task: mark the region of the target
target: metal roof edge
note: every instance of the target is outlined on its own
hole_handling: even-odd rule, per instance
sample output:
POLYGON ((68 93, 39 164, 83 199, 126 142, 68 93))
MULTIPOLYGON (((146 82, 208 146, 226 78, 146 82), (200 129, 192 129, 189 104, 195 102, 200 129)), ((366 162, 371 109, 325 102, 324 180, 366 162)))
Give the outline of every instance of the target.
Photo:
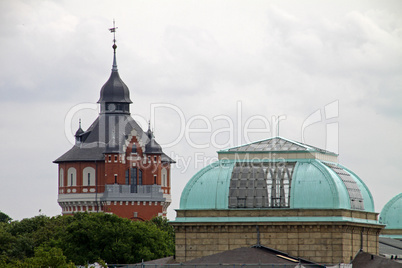
POLYGON ((363 219, 348 217, 337 216, 321 217, 310 217, 295 216, 291 217, 178 217, 170 223, 231 223, 240 222, 244 223, 271 222, 347 222, 365 224, 373 224, 379 227, 384 227, 385 225, 381 224, 375 220, 363 219))
POLYGON ((106 160, 104 159, 87 159, 83 160, 55 160, 51 162, 56 164, 60 163, 73 162, 99 162, 99 161, 103 162, 106 160))

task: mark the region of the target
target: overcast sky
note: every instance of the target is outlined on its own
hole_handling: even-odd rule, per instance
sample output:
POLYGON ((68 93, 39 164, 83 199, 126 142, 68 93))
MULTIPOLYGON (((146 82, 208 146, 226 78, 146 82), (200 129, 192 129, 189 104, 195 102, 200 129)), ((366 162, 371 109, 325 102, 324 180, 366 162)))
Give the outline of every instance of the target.
POLYGON ((351 169, 367 184, 374 198, 376 211, 380 212, 385 203, 402 191, 402 1, 217 1, 35 1, 1 0, 0 5, 0 106, 0 137, 2 141, 0 159, 0 210, 17 220, 41 214, 52 216, 62 213, 57 201, 57 165, 51 162, 71 148, 72 132, 76 131, 80 117, 84 129, 88 128, 98 114, 93 108, 99 98, 100 89, 109 77, 112 63, 112 35, 108 30, 116 19, 117 33, 117 60, 120 76, 130 89, 132 101, 131 114, 145 127, 152 114, 156 139, 162 144, 166 153, 177 161, 172 172, 172 202, 167 217, 174 219, 183 187, 196 172, 215 159, 217 150, 274 136, 273 116, 282 116, 279 136, 338 151, 340 163, 351 169))

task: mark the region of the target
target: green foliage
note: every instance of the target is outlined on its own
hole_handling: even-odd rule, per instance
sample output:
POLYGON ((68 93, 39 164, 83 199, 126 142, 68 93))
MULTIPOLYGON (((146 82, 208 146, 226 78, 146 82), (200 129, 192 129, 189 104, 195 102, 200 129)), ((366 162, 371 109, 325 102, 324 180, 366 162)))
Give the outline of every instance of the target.
POLYGON ((169 223, 168 219, 160 216, 159 216, 151 219, 150 222, 151 223, 155 224, 159 229, 166 232, 168 236, 168 242, 172 242, 173 243, 171 246, 174 251, 175 247, 174 243, 175 239, 175 234, 173 226, 169 224, 169 223))
POLYGON ((0 223, 7 223, 11 222, 12 218, 10 217, 6 214, 0 211, 0 223))
POLYGON ((114 215, 101 213, 77 213, 72 216, 59 216, 50 218, 42 215, 19 221, 0 223, 0 267, 20 267, 26 267, 30 265, 34 267, 68 267, 73 263, 83 265, 103 260, 108 263, 135 263, 174 255, 174 231, 166 219, 159 217, 155 218, 148 222, 141 222, 120 218, 114 215))
POLYGON ((29 266, 33 267, 54 268, 72 268, 76 266, 72 263, 73 262, 67 263, 66 259, 67 259, 63 254, 62 250, 59 248, 45 248, 41 246, 37 248, 36 247, 34 257, 25 259, 23 264, 25 268, 26 267, 29 266))

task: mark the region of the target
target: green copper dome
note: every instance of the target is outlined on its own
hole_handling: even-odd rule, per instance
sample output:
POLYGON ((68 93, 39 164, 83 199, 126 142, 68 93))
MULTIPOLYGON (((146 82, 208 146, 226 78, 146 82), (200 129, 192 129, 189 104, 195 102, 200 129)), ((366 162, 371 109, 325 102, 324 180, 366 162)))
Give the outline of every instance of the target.
POLYGON ((220 160, 202 169, 192 177, 183 190, 180 202, 180 209, 185 210, 214 209, 261 209, 278 208, 301 209, 347 209, 374 212, 374 204, 372 196, 368 188, 358 176, 348 169, 338 164, 336 154, 291 141, 280 137, 273 138, 219 152, 220 160), (269 151, 275 149, 275 158, 269 151))
POLYGON ((379 222, 386 225, 385 229, 402 229, 402 193, 399 194, 393 198, 385 205, 380 214, 379 222))
MULTIPOLYGON (((354 209, 374 212, 374 205, 372 196, 366 185, 353 173, 347 169, 335 163, 325 163, 319 160, 311 159, 298 159, 297 161, 281 162, 268 161, 238 162, 231 160, 220 160, 204 168, 192 177, 183 190, 180 202, 180 209, 218 209, 241 208, 280 208, 303 209, 354 209), (284 176, 284 182, 282 186, 280 180, 276 178, 277 184, 269 182, 274 172, 277 166, 285 164, 291 165, 291 176, 284 176), (251 171, 241 173, 245 182, 244 194, 242 199, 242 187, 235 187, 236 182, 234 178, 237 169, 258 164, 257 167, 251 167, 251 171), (252 173, 258 174, 257 169, 261 169, 261 179, 252 180, 252 173), (256 185, 259 180, 262 184, 261 195, 257 193, 259 189, 256 185), (339 175, 334 171, 334 167, 340 170, 345 174, 339 175), (347 176, 349 181, 342 180, 341 176, 347 176), (238 206, 239 200, 248 203, 238 206), (263 185, 266 179, 268 175, 268 181, 267 185, 263 185), (263 166, 267 167, 264 172, 263 166), (285 181, 290 182, 288 186, 285 181)), ((289 171, 281 171, 285 174, 289 171)))

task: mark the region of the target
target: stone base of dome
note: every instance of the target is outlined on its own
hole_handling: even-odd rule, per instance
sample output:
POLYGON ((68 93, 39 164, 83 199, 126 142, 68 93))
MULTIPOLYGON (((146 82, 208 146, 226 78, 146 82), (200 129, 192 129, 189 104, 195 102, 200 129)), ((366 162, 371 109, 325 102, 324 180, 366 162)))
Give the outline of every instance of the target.
POLYGON ((184 262, 193 259, 237 248, 251 246, 258 244, 288 253, 290 255, 325 264, 349 263, 360 250, 374 254, 379 254, 379 235, 383 225, 377 224, 377 213, 346 210, 307 210, 295 209, 245 210, 178 210, 176 220, 172 223, 176 231, 176 258, 178 262, 184 262))
POLYGON ((382 230, 380 236, 392 238, 398 239, 402 239, 402 229, 387 229, 387 228, 382 230))

